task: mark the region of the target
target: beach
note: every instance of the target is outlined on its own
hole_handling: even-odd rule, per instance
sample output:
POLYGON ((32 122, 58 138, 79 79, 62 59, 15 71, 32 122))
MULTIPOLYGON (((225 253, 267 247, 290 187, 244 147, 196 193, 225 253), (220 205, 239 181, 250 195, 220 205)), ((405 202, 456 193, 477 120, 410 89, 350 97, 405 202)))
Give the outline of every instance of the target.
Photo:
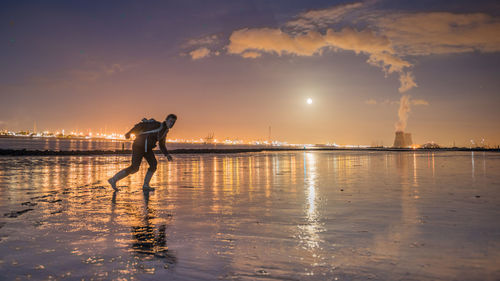
POLYGON ((498 280, 500 276, 500 194, 500 154, 494 152, 436 151, 294 151, 204 154, 176 154, 172 163, 159 156, 158 169, 151 183, 156 191, 144 193, 141 187, 148 164, 144 161, 139 172, 119 182, 119 192, 113 192, 106 180, 119 170, 129 165, 130 155, 60 156, 0 156, 0 276, 6 280, 156 280, 160 279, 173 280, 498 280))

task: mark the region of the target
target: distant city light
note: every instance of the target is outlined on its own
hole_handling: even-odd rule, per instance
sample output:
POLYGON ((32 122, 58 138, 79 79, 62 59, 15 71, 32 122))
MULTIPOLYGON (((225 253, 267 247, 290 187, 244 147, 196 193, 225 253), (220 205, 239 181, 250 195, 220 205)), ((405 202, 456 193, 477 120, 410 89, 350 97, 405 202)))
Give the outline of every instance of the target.
MULTIPOLYGON (((307 149, 335 148, 344 149, 375 148, 383 148, 386 146, 373 145, 364 145, 338 144, 335 142, 329 142, 322 144, 294 144, 282 141, 256 139, 258 140, 243 140, 235 138, 224 138, 223 140, 214 138, 213 135, 209 138, 201 138, 183 139, 179 138, 171 139, 167 139, 166 142, 171 143, 176 143, 210 145, 236 145, 284 147, 307 149)), ((85 133, 80 131, 70 131, 70 133, 63 129, 53 132, 46 130, 37 132, 29 130, 14 132, 3 128, 0 132, 0 136, 26 138, 42 138, 75 139, 98 140, 104 140, 102 139, 121 141, 131 141, 135 139, 136 135, 132 134, 127 140, 123 134, 113 133, 93 133, 89 131, 85 133)), ((401 148, 414 149, 412 150, 421 149, 440 148, 441 146, 432 141, 422 144, 413 144, 401 148)), ((490 146, 483 138, 479 144, 471 138, 469 148, 498 148, 498 146, 490 146)))

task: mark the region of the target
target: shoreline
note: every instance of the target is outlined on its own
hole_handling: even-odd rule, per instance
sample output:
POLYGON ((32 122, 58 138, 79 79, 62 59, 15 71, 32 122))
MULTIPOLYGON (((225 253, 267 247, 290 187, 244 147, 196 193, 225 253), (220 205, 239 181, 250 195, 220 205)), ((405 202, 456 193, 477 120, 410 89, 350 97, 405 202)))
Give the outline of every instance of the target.
MULTIPOLYGON (((314 148, 274 148, 271 147, 267 148, 229 149, 179 149, 169 150, 170 154, 231 154, 240 153, 263 152, 275 152, 298 151, 373 151, 396 152, 421 151, 437 152, 450 151, 459 151, 500 152, 500 149, 478 148, 441 148, 431 149, 419 148, 415 149, 407 148, 326 148, 322 147, 314 148)), ((0 157, 3 156, 83 156, 106 155, 129 155, 133 152, 130 150, 77 150, 65 151, 43 150, 29 150, 23 149, 19 150, 13 149, 0 149, 0 157)), ((155 150, 155 154, 161 154, 161 151, 155 150)))

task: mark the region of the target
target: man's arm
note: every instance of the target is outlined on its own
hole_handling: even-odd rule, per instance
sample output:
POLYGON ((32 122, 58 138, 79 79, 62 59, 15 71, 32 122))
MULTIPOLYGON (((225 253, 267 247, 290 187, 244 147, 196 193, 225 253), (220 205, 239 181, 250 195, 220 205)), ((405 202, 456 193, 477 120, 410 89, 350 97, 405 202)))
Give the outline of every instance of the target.
POLYGON ((140 126, 140 123, 137 124, 125 134, 125 138, 128 139, 130 138, 130 134, 134 133, 138 131, 140 126))
POLYGON ((167 157, 168 161, 172 161, 172 158, 170 154, 169 155, 165 142, 166 144, 166 137, 161 139, 160 138, 159 143, 160 149, 165 156, 167 157))

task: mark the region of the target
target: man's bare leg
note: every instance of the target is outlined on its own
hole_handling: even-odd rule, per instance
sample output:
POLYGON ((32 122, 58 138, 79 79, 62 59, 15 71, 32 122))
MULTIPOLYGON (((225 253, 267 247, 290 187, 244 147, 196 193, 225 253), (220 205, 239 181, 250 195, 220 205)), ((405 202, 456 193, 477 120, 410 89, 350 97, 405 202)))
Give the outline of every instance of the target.
POLYGON ((119 190, 116 185, 118 181, 122 179, 128 175, 127 169, 124 169, 120 171, 115 175, 109 179, 108 178, 108 182, 115 191, 119 191, 119 190))
POLYGON ((155 172, 148 170, 146 174, 144 179, 143 190, 148 191, 153 191, 154 189, 149 184, 151 179, 155 172))
POLYGON ((150 152, 145 153, 144 157, 147 161, 149 165, 149 167, 144 179, 143 190, 146 191, 152 191, 155 189, 151 187, 150 187, 149 183, 157 168, 157 161, 153 151, 148 151, 150 152))

